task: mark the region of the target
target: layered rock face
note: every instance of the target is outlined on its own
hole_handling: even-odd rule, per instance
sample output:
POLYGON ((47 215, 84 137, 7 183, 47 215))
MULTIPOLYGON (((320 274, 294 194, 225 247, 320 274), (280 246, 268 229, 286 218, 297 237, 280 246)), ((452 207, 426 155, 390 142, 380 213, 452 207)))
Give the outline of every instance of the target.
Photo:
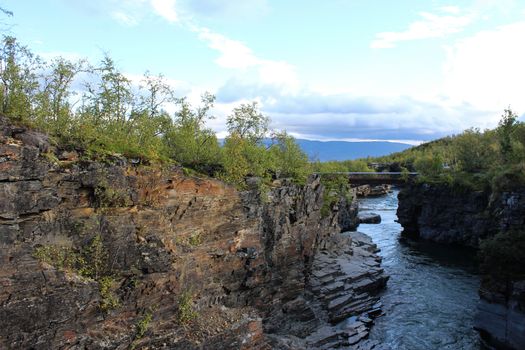
POLYGON ((355 189, 353 189, 352 192, 351 201, 346 198, 341 198, 336 208, 334 208, 337 213, 338 220, 338 224, 342 232, 355 231, 360 223, 358 216, 359 206, 355 189))
POLYGON ((457 192, 445 185, 435 186, 424 184, 417 184, 402 189, 398 195, 399 205, 397 212, 398 221, 404 228, 403 234, 443 243, 451 243, 469 246, 477 246, 479 239, 487 235, 491 220, 485 212, 488 205, 488 195, 483 192, 473 192, 469 193, 457 192))
MULTIPOLYGON (((458 191, 445 185, 415 184, 402 190, 399 194, 398 220, 403 227, 405 235, 426 239, 442 243, 449 243, 477 247, 480 239, 494 235, 498 232, 522 229, 525 225, 525 189, 517 189, 513 192, 491 193, 458 191)), ((487 342, 500 348, 525 349, 525 291, 522 281, 496 282, 485 279, 480 289, 480 301, 475 326, 487 342)))
MULTIPOLYGON (((299 348, 289 336, 307 336, 329 321, 324 318, 323 304, 310 291, 317 264, 317 252, 340 231, 337 214, 321 218, 323 190, 318 177, 312 177, 305 187, 283 182, 262 198, 257 190, 241 192, 216 180, 187 177, 178 169, 156 169, 132 166, 119 157, 105 163, 78 160, 75 152, 46 153, 51 149, 45 135, 9 126, 4 122, 0 128, 0 348, 4 349, 216 349, 242 349, 299 348)), ((376 262, 371 261, 373 273, 355 279, 364 286, 354 292, 365 290, 370 283, 377 289, 386 281, 376 262)))
POLYGON ((486 237, 503 230, 520 229, 525 225, 525 189, 512 192, 505 192, 497 194, 492 194, 484 192, 460 191, 445 185, 416 184, 402 189, 399 194, 399 205, 397 213, 399 223, 403 226, 404 234, 442 243, 450 243, 473 247, 477 247, 480 239, 486 237))
POLYGON ((480 300, 474 326, 479 331, 483 339, 487 344, 496 346, 497 348, 510 349, 525 349, 525 281, 514 281, 507 284, 493 285, 495 284, 484 281, 480 289, 480 300))

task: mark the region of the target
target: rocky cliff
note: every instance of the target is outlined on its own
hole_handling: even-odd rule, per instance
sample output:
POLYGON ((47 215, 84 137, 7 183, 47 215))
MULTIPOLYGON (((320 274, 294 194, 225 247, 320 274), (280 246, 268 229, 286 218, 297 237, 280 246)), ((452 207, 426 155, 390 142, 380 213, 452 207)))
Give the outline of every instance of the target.
POLYGON ((488 344, 503 349, 515 349, 517 350, 525 348, 525 281, 514 281, 507 283, 496 283, 485 280, 482 283, 480 290, 480 300, 474 326, 480 333, 483 340, 488 344))
POLYGON ((521 229, 525 224, 525 189, 521 189, 511 192, 493 193, 453 188, 446 185, 413 184, 402 189, 399 194, 399 205, 397 213, 399 223, 403 226, 404 234, 408 236, 417 237, 442 243, 450 243, 473 247, 477 247, 480 239, 490 236, 502 230, 521 229))
MULTIPOLYGON (((256 189, 240 192, 214 179, 189 177, 177 168, 163 169, 137 166, 118 156, 103 162, 83 161, 75 151, 67 152, 51 147, 46 135, 10 125, 0 120, 0 348, 11 349, 242 349, 299 348, 313 345, 293 338, 315 334, 320 327, 336 322, 326 316, 331 298, 316 298, 312 282, 318 280, 314 272, 319 270, 319 257, 340 230, 336 211, 325 218, 321 217, 323 189, 318 177, 312 177, 304 187, 281 181, 263 195, 256 189)), ((324 278, 338 276, 339 282, 332 293, 334 297, 345 291, 356 297, 338 301, 338 308, 347 308, 343 316, 363 315, 377 307, 374 295, 387 282, 374 253, 360 253, 354 257, 356 265, 373 269, 347 271, 357 277, 345 279, 345 272, 330 273, 324 278)), ((357 322, 343 340, 358 334, 363 339, 363 330, 357 322)), ((346 238, 346 259, 353 258, 352 239, 346 238)))
MULTIPOLYGON (((478 247, 480 239, 490 237, 499 232, 509 232, 515 230, 522 230, 525 226, 525 189, 517 189, 511 192, 492 193, 488 192, 460 190, 445 185, 415 184, 403 189, 399 194, 398 220, 404 229, 404 234, 411 237, 417 237, 442 243, 458 244, 473 247, 478 247)), ((525 291, 523 281, 499 281, 485 277, 480 288, 480 301, 475 326, 489 344, 503 349, 525 349, 525 291)))

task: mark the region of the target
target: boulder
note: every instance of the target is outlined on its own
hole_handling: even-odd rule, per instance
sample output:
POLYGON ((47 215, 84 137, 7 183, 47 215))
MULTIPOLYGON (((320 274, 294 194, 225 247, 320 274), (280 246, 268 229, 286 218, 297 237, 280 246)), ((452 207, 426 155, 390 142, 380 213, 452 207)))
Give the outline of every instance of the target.
POLYGON ((360 223, 365 224, 379 224, 381 221, 381 216, 378 214, 371 212, 364 212, 358 214, 359 220, 360 223))

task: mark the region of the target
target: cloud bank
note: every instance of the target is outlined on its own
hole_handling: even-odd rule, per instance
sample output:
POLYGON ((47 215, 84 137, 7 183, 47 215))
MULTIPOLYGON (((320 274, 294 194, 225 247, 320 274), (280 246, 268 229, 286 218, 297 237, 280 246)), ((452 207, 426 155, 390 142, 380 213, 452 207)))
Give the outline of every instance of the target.
POLYGON ((461 15, 461 10, 455 6, 447 6, 440 9, 440 14, 435 14, 427 12, 421 12, 419 15, 421 19, 410 24, 406 30, 398 32, 383 32, 376 34, 376 38, 371 42, 370 47, 376 49, 395 48, 398 42, 435 38, 441 38, 456 33, 460 32, 467 26, 473 22, 475 16, 471 14, 467 14, 461 15))

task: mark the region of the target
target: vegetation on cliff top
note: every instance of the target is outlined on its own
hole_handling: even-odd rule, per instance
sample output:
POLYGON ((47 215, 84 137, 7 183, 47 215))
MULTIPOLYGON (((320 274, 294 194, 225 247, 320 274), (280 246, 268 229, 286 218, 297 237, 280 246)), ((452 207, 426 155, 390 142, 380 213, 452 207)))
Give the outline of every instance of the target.
POLYGON ((440 139, 397 153, 388 156, 371 159, 369 161, 384 163, 396 163, 400 168, 420 172, 423 176, 420 181, 439 183, 446 183, 460 187, 477 190, 490 189, 497 191, 507 190, 525 185, 525 123, 518 121, 517 116, 512 110, 506 109, 501 117, 498 128, 482 131, 476 128, 469 129, 457 135, 440 139))
POLYGON ((96 67, 83 60, 72 62, 60 57, 47 62, 33 53, 14 38, 5 35, 0 47, 0 113, 8 117, 12 122, 37 128, 49 134, 60 148, 78 151, 83 157, 91 159, 103 159, 109 155, 118 154, 138 160, 143 163, 177 163, 194 170, 216 176, 242 187, 246 176, 256 176, 266 180, 277 177, 288 177, 302 183, 312 171, 311 163, 292 137, 285 132, 269 132, 269 118, 259 111, 257 103, 243 104, 233 110, 226 121, 229 133, 222 147, 214 133, 205 123, 214 117, 211 113, 216 97, 207 93, 203 95, 199 106, 192 106, 185 97, 176 97, 175 92, 162 75, 154 76, 147 71, 139 83, 134 82, 117 68, 114 61, 106 54, 96 67), (272 134, 270 145, 263 143, 263 136, 272 134), (175 112, 169 113, 166 106, 176 106, 175 112))

